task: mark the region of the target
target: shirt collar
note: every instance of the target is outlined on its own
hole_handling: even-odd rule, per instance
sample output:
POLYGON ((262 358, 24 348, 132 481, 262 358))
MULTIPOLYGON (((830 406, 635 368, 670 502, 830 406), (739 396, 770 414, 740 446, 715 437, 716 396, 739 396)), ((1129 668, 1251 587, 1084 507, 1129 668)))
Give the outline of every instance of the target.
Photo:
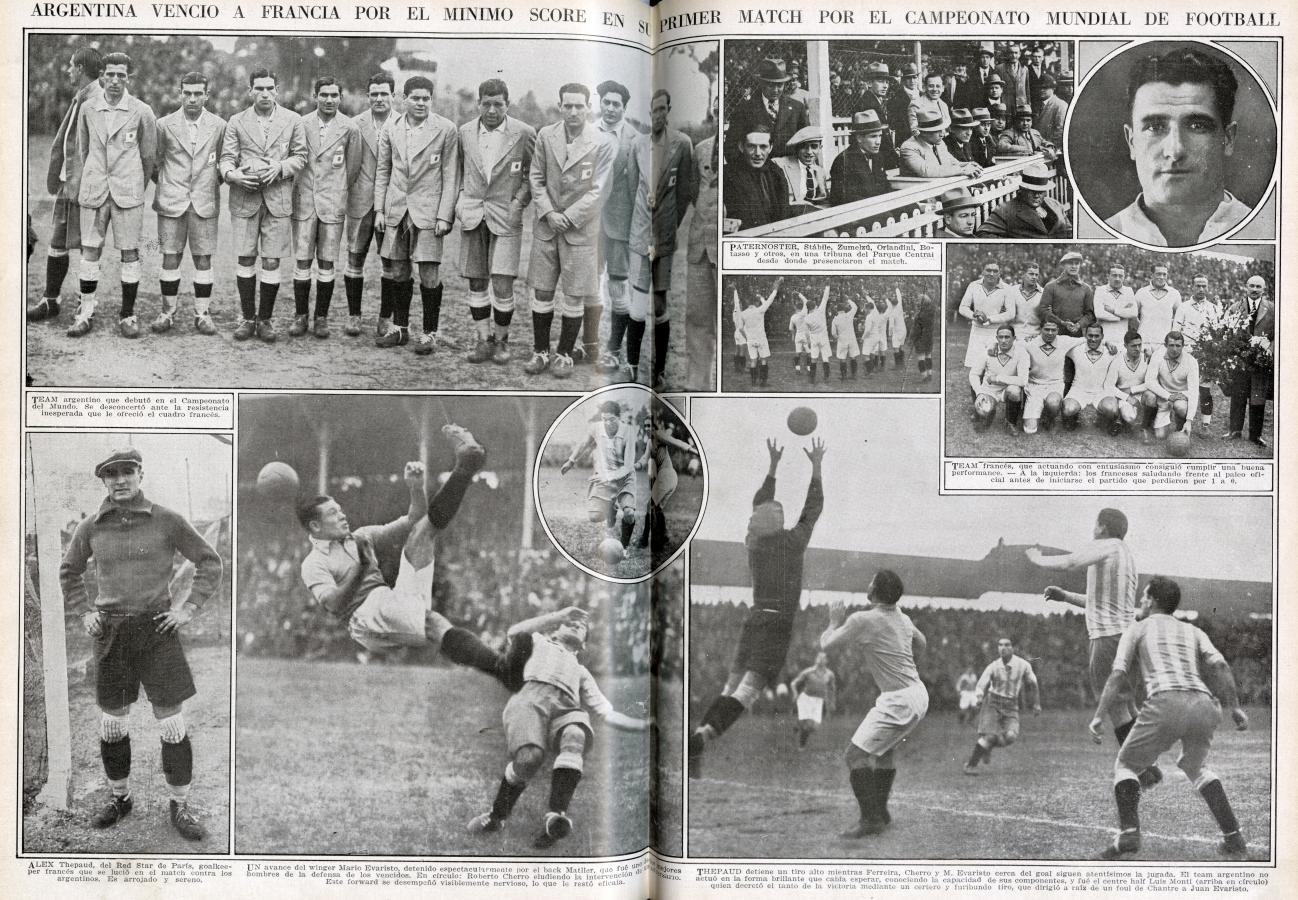
POLYGON ((317 538, 313 536, 308 536, 308 540, 313 548, 324 554, 330 553, 333 545, 337 544, 345 547, 347 541, 351 539, 351 535, 339 540, 330 540, 317 538))
POLYGON ((153 504, 140 492, 135 499, 127 503, 117 503, 111 499, 111 496, 105 498, 95 516, 96 521, 102 520, 106 516, 115 512, 126 511, 137 512, 152 515, 153 511, 153 504))
MULTIPOLYGON (((1142 191, 1133 203, 1114 216, 1109 222, 1126 237, 1156 246, 1167 246, 1167 241, 1158 227, 1148 216, 1145 210, 1142 191)), ((1201 242, 1223 234, 1236 225, 1247 213, 1247 207, 1241 215, 1240 209, 1243 205, 1228 191, 1223 191, 1223 197, 1217 208, 1206 221, 1196 241, 1201 242)))
POLYGON ((504 119, 495 129, 491 129, 487 128, 479 116, 478 123, 478 132, 479 136, 487 134, 496 135, 503 134, 509 118, 504 119))
POLYGON ((124 90, 122 96, 116 106, 112 105, 108 99, 106 93, 100 93, 97 108, 102 111, 124 111, 129 109, 129 103, 131 96, 128 90, 124 90))

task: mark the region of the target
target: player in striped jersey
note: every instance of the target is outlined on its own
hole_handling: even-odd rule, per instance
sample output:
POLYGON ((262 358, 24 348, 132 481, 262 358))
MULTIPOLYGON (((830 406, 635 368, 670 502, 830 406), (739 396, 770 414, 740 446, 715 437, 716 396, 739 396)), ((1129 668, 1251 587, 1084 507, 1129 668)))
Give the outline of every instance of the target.
POLYGON ((615 401, 609 400, 601 404, 598 419, 590 422, 586 439, 576 447, 560 468, 560 474, 566 475, 583 455, 593 450, 593 471, 588 480, 586 507, 589 522, 605 522, 609 536, 618 538, 625 549, 629 545, 637 519, 634 469, 636 460, 636 432, 634 426, 623 420, 621 406, 615 401), (614 533, 619 511, 622 516, 620 534, 614 533))
MULTIPOLYGON (((1222 315, 1221 307, 1208 296, 1208 279, 1204 276, 1196 276, 1192 283, 1192 294, 1189 300, 1181 303, 1174 316, 1172 328, 1185 336, 1185 350, 1197 359, 1197 349, 1201 336, 1205 330, 1219 323, 1222 315)), ((1199 410, 1202 415, 1202 423, 1206 426, 1211 424, 1213 409, 1212 381, 1201 380, 1199 386, 1199 410)))
POLYGON ((1159 576, 1150 580, 1142 597, 1141 618, 1123 633, 1096 712, 1088 726, 1094 740, 1100 741, 1103 711, 1125 690, 1138 669, 1144 680, 1146 697, 1133 728, 1124 738, 1115 763, 1114 792, 1121 831, 1103 852, 1101 859, 1118 859, 1140 850, 1139 801, 1144 780, 1141 774, 1152 768, 1160 755, 1179 741, 1182 749, 1177 764, 1208 806, 1224 837, 1217 851, 1232 858, 1242 858, 1248 851, 1238 822, 1218 776, 1205 766, 1214 732, 1221 719, 1221 707, 1227 707, 1238 731, 1248 729, 1248 716, 1239 705, 1235 682, 1226 660, 1201 630, 1174 617, 1182 596, 1176 581, 1159 576))
MULTIPOLYGON (((1094 693, 1098 696, 1106 685, 1121 636, 1135 619, 1137 600, 1138 572, 1131 552, 1124 539, 1129 526, 1126 515, 1115 508, 1104 508, 1098 512, 1091 545, 1077 551, 1060 555, 1045 556, 1035 547, 1025 551, 1029 561, 1044 568, 1055 570, 1086 569, 1086 595, 1081 595, 1053 585, 1046 588, 1043 595, 1046 600, 1067 603, 1083 608, 1089 640, 1089 676, 1094 693)), ((1114 695, 1105 707, 1113 723, 1119 742, 1125 739, 1135 720, 1136 706, 1128 691, 1114 695)), ((1152 784, 1162 779, 1161 772, 1152 764, 1146 777, 1152 784)))
POLYGON ((969 382, 974 401, 974 419, 980 430, 989 426, 994 419, 998 402, 1003 404, 1006 430, 1016 435, 1022 410, 1024 388, 1027 383, 1029 364, 1025 351, 1015 341, 1015 327, 1009 324, 1001 324, 996 331, 996 347, 994 353, 982 356, 969 371, 969 382))
POLYGON ((975 690, 975 704, 980 706, 977 728, 978 734, 972 753, 963 770, 966 775, 978 775, 977 766, 981 763, 989 763, 993 748, 997 746, 1007 747, 1017 740, 1020 728, 1019 715, 1021 694, 1026 686, 1025 702, 1029 702, 1035 716, 1041 713, 1039 685, 1030 663, 1025 659, 1016 655, 1012 639, 1004 636, 998 640, 998 660, 988 664, 978 681, 975 690))
POLYGON ((831 334, 836 343, 837 356, 839 363, 840 381, 846 380, 849 360, 852 378, 855 380, 857 376, 858 364, 857 358, 860 354, 860 348, 856 337, 854 320, 858 307, 851 298, 844 300, 846 304, 834 317, 831 324, 831 334))
POLYGON ((827 285, 823 290, 820 303, 813 307, 801 293, 796 295, 799 301, 807 306, 806 322, 809 346, 809 370, 811 383, 816 383, 816 365, 818 361, 822 364, 824 381, 828 381, 830 370, 830 360, 832 353, 830 337, 827 321, 828 304, 830 289, 827 285))
POLYGON ((1118 402, 1118 418, 1111 423, 1110 434, 1117 434, 1124 426, 1131 427, 1141 418, 1148 365, 1142 351, 1142 340, 1138 331, 1130 330, 1124 337, 1125 355, 1112 364, 1113 381, 1113 393, 1118 402))
POLYGON ((1152 267, 1151 283, 1135 293, 1137 303, 1139 330, 1146 359, 1150 358, 1154 350, 1161 347, 1165 334, 1171 329, 1174 315, 1181 302, 1180 292, 1167 284, 1169 268, 1164 264, 1156 264, 1152 267))
MULTIPOLYGON (((769 377, 768 361, 770 354, 769 344, 765 329, 765 315, 777 296, 783 281, 782 277, 777 279, 772 291, 764 300, 758 295, 754 295, 746 306, 742 307, 739 312, 747 345, 748 369, 752 386, 766 385, 769 377)), ((737 289, 734 293, 736 307, 741 305, 737 289)))
POLYGON ((1190 434, 1199 404, 1199 368, 1197 360, 1184 352, 1185 338, 1179 331, 1169 331, 1164 338, 1163 346, 1150 357, 1143 400, 1142 439, 1148 443, 1151 426, 1155 438, 1164 439, 1174 430, 1190 434))
POLYGON ((1118 418, 1118 400, 1113 396, 1116 374, 1113 369, 1115 363, 1116 347, 1112 344, 1105 346, 1105 332, 1100 322, 1092 322, 1085 327, 1085 343, 1076 345, 1068 351, 1067 358, 1073 362, 1075 377, 1064 396, 1061 421, 1064 428, 1071 431, 1076 429, 1083 411, 1090 406, 1096 410, 1096 426, 1105 427, 1118 418))
MULTIPOLYGON (((789 321, 789 331, 793 338, 795 358, 795 372, 800 372, 802 368, 802 362, 807 353, 809 346, 809 338, 806 321, 807 315, 807 302, 804 296, 800 301, 789 321)), ((808 372, 814 376, 810 361, 808 359, 808 372)))
POLYGON ((828 655, 821 651, 816 656, 814 665, 805 669, 794 678, 790 686, 794 694, 798 718, 797 728, 799 749, 805 748, 811 734, 819 728, 825 714, 834 712, 836 704, 836 675, 828 666, 828 655))

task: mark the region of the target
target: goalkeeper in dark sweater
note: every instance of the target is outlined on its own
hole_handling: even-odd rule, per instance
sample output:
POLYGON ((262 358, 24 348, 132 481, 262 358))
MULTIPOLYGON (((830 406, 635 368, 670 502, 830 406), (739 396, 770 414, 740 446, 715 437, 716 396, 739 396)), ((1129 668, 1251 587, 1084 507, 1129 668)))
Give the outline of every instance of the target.
POLYGON ((738 649, 724 690, 711 704, 689 740, 689 776, 700 777, 702 759, 706 745, 722 735, 752 705, 764 688, 776 682, 784 666, 802 591, 804 553, 824 504, 821 465, 826 450, 823 441, 813 438, 811 449, 804 449, 813 469, 802 512, 796 526, 785 530, 783 506, 775 500, 776 472, 784 449, 768 438, 769 467, 765 480, 755 495, 745 543, 753 587, 753 606, 741 632, 738 649))

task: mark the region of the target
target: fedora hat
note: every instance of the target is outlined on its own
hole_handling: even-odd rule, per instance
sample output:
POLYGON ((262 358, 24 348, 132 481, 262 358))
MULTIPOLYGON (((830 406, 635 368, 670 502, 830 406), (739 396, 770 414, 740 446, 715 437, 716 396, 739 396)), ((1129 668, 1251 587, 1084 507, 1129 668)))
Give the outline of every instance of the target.
POLYGON ((879 118, 878 113, 874 110, 866 110, 854 113, 851 118, 850 131, 854 133, 862 133, 869 134, 881 132, 885 127, 879 118))
POLYGON ((771 83, 784 83, 791 79, 786 70, 785 64, 779 60, 768 58, 762 60, 757 69, 755 76, 760 80, 771 83))

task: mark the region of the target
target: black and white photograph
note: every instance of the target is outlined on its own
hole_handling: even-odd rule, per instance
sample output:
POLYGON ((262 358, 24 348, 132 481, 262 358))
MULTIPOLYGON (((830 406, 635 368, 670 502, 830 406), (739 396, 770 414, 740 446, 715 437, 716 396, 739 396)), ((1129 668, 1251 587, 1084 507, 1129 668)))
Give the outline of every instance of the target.
POLYGON ((28 79, 51 89, 30 91, 25 134, 34 242, 27 273, 26 375, 32 386, 189 386, 382 389, 442 387, 588 390, 615 381, 707 390, 714 380, 705 338, 715 335, 715 261, 717 44, 686 45, 667 55, 659 82, 651 84, 649 55, 619 45, 555 40, 544 53, 527 40, 61 33, 29 35, 28 79), (696 284, 693 312, 686 310, 690 279, 696 284))
POLYGON ((679 790, 651 793, 650 753, 671 754, 672 685, 680 682, 681 567, 665 569, 655 581, 620 586, 589 576, 568 562, 548 540, 536 514, 531 477, 543 436, 569 402, 563 398, 493 397, 247 395, 240 401, 237 736, 235 814, 235 852, 263 854, 422 856, 602 856, 636 852, 651 843, 650 807, 661 810, 665 846, 679 852, 679 790), (662 673, 661 731, 650 734, 650 671, 662 673))
POLYGON ((723 360, 722 387, 725 392, 832 393, 938 393, 941 381, 934 373, 933 353, 940 327, 940 276, 727 275, 723 279, 722 353, 730 357, 723 360))
POLYGON ((726 46, 724 116, 723 233, 743 237, 998 238, 1057 239, 1073 237, 1072 188, 1063 166, 1063 129, 1073 91, 1075 58, 1073 42, 1048 39, 999 40, 814 40, 728 40, 726 46))
POLYGON ((677 556, 698 522, 706 497, 706 468, 701 449, 684 418, 669 400, 640 387, 610 387, 587 396, 563 413, 546 436, 537 458, 536 479, 537 510, 552 541, 571 562, 590 574, 624 582, 642 581, 677 556))
POLYGON ((1162 253, 1119 244, 993 244, 949 249, 946 274, 946 377, 945 442, 948 457, 1130 457, 1271 458, 1275 431, 1273 393, 1275 362, 1275 251, 1269 245, 1221 245, 1205 251, 1162 253))
POLYGON ((691 544, 688 852, 694 858, 787 859, 1262 861, 1271 859, 1273 604, 1270 498, 940 496, 930 453, 938 423, 913 416, 911 399, 695 398, 690 421, 710 451, 714 487, 698 536, 691 544))
MULTIPOLYGON (((1092 69, 1084 78, 1068 128, 1068 164, 1082 202, 1109 233, 1151 247, 1201 247, 1238 232, 1271 193, 1278 153, 1277 102, 1280 61, 1275 41, 1242 42, 1166 41, 1122 42, 1082 41, 1079 56, 1092 69)), ((1277 236, 1274 209, 1248 230, 1251 237, 1267 239, 1277 236)))
POLYGON ((229 850, 232 439, 227 435, 105 432, 35 432, 26 437, 23 603, 22 851, 28 853, 143 855, 154 854, 226 854, 229 850))

